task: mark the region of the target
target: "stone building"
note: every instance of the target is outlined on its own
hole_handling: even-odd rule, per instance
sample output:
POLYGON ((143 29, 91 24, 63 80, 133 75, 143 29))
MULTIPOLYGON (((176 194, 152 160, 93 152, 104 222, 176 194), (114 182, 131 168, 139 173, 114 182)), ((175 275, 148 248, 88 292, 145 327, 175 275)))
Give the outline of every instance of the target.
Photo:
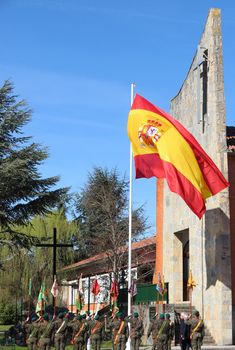
MULTIPOLYGON (((193 214, 180 197, 169 191, 166 183, 162 180, 157 180, 157 269, 165 275, 165 280, 169 281, 169 303, 176 304, 188 301, 187 281, 190 268, 197 285, 193 292, 192 303, 200 312, 217 344, 233 344, 233 309, 235 301, 235 271, 234 267, 235 239, 235 156, 233 145, 227 149, 223 65, 221 23, 221 14, 219 9, 210 9, 203 33, 191 65, 184 81, 177 95, 171 100, 170 109, 170 114, 181 122, 191 132, 206 151, 230 183, 230 187, 208 200, 206 205, 208 209, 201 221, 193 214)), ((227 128, 228 138, 234 138, 234 128, 227 128)))
MULTIPOLYGON (((206 205, 208 210, 200 221, 190 210, 179 196, 169 191, 166 183, 161 179, 157 181, 157 207, 156 236, 133 244, 132 249, 136 254, 132 263, 134 267, 140 267, 148 261, 152 269, 148 281, 142 281, 151 284, 154 261, 156 265, 156 272, 163 274, 168 285, 168 293, 169 303, 167 310, 171 312, 179 311, 181 307, 189 305, 187 282, 190 269, 197 285, 194 289, 192 297, 192 304, 199 311, 216 343, 220 345, 232 344, 235 336, 235 279, 235 127, 226 127, 223 67, 221 24, 221 14, 219 9, 210 9, 203 33, 191 65, 179 93, 171 100, 170 114, 180 121, 195 137, 229 181, 231 186, 213 197, 209 198, 206 205)), ((96 274, 101 274, 111 273, 105 261, 106 252, 64 268, 67 281, 73 283, 82 271, 84 278, 90 278, 96 274)), ((151 300, 143 298, 133 305, 133 310, 138 310, 143 318, 146 329, 151 317, 151 300)), ((68 307, 73 310, 76 297, 70 285, 65 294, 65 302, 68 307)))

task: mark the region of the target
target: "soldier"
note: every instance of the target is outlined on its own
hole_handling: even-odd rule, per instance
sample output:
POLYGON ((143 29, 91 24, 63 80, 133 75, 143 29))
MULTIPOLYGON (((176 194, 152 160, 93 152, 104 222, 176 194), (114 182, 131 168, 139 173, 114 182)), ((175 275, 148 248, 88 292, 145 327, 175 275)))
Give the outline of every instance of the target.
POLYGON ((24 337, 24 340, 25 344, 28 338, 30 333, 30 331, 31 327, 32 329, 32 318, 31 320, 29 316, 22 324, 24 337))
POLYGON ((131 346, 132 350, 139 350, 139 347, 141 342, 141 338, 143 334, 144 331, 143 322, 139 317, 139 316, 138 312, 134 312, 133 314, 133 318, 132 316, 130 316, 127 318, 127 322, 130 322, 131 328, 130 334, 131 342, 131 346))
POLYGON ((167 350, 171 350, 171 345, 174 338, 175 329, 174 324, 174 323, 170 318, 170 314, 168 313, 166 313, 165 317, 167 321, 168 321, 170 326, 167 342, 167 350))
POLYGON ((74 350, 81 350, 84 348, 85 342, 85 335, 87 331, 88 327, 87 323, 86 322, 85 323, 82 315, 78 315, 77 318, 78 322, 76 323, 75 330, 73 337, 72 343, 74 344, 74 350))
POLYGON ((93 350, 100 350, 103 337, 104 333, 104 327, 103 323, 99 320, 99 315, 94 316, 94 320, 90 321, 90 336, 92 347, 93 350))
POLYGON ((113 315, 112 315, 109 320, 107 324, 107 331, 112 333, 111 337, 112 341, 112 346, 113 350, 114 350, 114 341, 115 333, 116 333, 119 326, 118 319, 118 313, 117 313, 113 315))
POLYGON ((149 337, 152 332, 153 344, 152 350, 162 350, 166 350, 167 346, 167 342, 169 334, 170 327, 169 323, 165 318, 164 314, 160 314, 158 319, 154 319, 153 321, 150 325, 147 333, 147 337, 149 337))
POLYGON ((185 323, 191 326, 191 331, 190 335, 192 350, 201 350, 201 345, 202 347, 203 340, 205 333, 204 327, 204 323, 200 316, 199 312, 196 309, 193 313, 192 318, 191 318, 185 323))
POLYGON ((120 312, 116 314, 116 320, 115 318, 111 324, 112 332, 113 349, 120 350, 125 350, 127 339, 128 341, 129 334, 129 330, 127 322, 125 321, 123 316, 121 312, 120 312))
POLYGON ((37 316, 33 316, 32 318, 32 322, 28 331, 29 331, 26 341, 28 348, 28 350, 36 350, 38 339, 39 331, 39 327, 38 318, 37 316))
POLYGON ((49 316, 48 314, 44 314, 42 318, 43 318, 43 321, 40 326, 39 330, 40 334, 41 334, 38 342, 38 346, 43 350, 50 350, 51 344, 51 339, 54 329, 54 322, 53 322, 49 320, 49 316))
POLYGON ((68 323, 68 318, 64 316, 66 315, 63 313, 59 313, 58 317, 54 322, 54 329, 55 333, 54 336, 54 341, 55 349, 58 350, 64 350, 66 345, 65 334, 67 329, 68 323))
POLYGON ((112 346, 113 350, 115 350, 116 346, 114 345, 114 341, 118 331, 120 324, 120 320, 119 322, 118 317, 120 313, 119 312, 115 312, 117 313, 111 316, 111 321, 109 322, 107 327, 108 329, 112 334, 111 339, 112 337, 112 346))
POLYGON ((82 319, 83 317, 82 322, 85 323, 84 341, 84 349, 86 350, 87 348, 88 341, 89 339, 89 334, 90 336, 89 332, 90 330, 89 319, 87 319, 87 314, 83 314, 82 317, 82 319))

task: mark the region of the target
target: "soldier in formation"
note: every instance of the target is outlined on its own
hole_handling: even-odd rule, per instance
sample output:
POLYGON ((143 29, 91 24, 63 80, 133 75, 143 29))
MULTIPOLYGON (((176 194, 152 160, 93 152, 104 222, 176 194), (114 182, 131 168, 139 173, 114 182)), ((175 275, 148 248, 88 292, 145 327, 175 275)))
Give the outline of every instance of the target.
POLYGON ((68 317, 63 313, 59 313, 58 317, 54 322, 54 345, 56 350, 64 350, 66 345, 66 333, 68 325, 68 317))
POLYGON ((129 330, 127 322, 124 318, 122 313, 118 312, 117 314, 116 312, 115 318, 110 322, 109 327, 112 333, 112 340, 113 350, 125 350, 127 339, 128 341, 129 334, 129 330))
POLYGON ((26 331, 26 341, 28 348, 28 350, 36 350, 37 346, 39 331, 39 327, 38 318, 37 316, 33 316, 31 320, 31 324, 30 322, 27 322, 26 331))
POLYGON ((39 334, 38 341, 38 345, 41 350, 50 350, 51 345, 52 341, 53 334, 55 327, 55 325, 53 321, 51 320, 50 319, 48 314, 44 314, 42 317, 42 321, 40 318, 39 334))
POLYGON ((133 315, 128 317, 127 320, 130 324, 130 332, 131 346, 132 350, 139 350, 140 345, 141 341, 141 337, 143 336, 144 331, 143 322, 140 318, 138 312, 134 312, 133 315))
POLYGON ((192 350, 201 350, 201 347, 203 343, 203 339, 205 334, 205 329, 203 320, 200 317, 199 311, 195 310, 192 315, 186 323, 187 324, 190 326, 190 334, 191 344, 192 350))
POLYGON ((74 346, 74 350, 81 350, 85 349, 86 345, 86 341, 87 335, 89 331, 88 322, 87 324, 86 320, 83 315, 79 315, 75 318, 77 319, 72 323, 73 334, 71 342, 74 346))
POLYGON ((90 336, 92 348, 94 350, 100 350, 102 341, 104 336, 104 323, 100 320, 99 315, 96 315, 93 320, 90 321, 90 336))
POLYGON ((160 314, 158 319, 155 318, 150 324, 147 334, 147 338, 148 337, 152 334, 153 343, 152 350, 162 350, 167 350, 167 344, 169 337, 170 329, 170 325, 168 320, 165 320, 165 316, 164 314, 160 314))
POLYGON ((170 327, 168 336, 167 341, 167 350, 171 350, 171 345, 174 338, 175 332, 175 327, 174 323, 171 319, 171 315, 170 314, 166 314, 166 319, 169 323, 169 325, 170 327))

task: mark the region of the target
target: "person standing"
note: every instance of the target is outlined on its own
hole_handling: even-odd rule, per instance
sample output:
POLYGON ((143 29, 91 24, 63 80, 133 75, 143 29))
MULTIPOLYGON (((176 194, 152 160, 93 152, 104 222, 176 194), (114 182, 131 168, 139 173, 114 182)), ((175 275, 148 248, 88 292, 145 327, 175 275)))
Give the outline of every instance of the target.
POLYGON ((42 350, 50 350, 51 344, 51 340, 54 329, 54 322, 53 322, 49 320, 49 316, 48 314, 44 314, 42 318, 43 320, 40 324, 39 330, 40 336, 38 343, 39 348, 42 350))
POLYGON ((90 334, 90 328, 89 321, 90 323, 89 319, 86 314, 83 314, 82 317, 82 322, 85 323, 84 339, 84 350, 87 350, 87 347, 90 334))
POLYGON ((199 312, 196 310, 195 309, 192 316, 186 323, 191 326, 190 335, 192 350, 201 350, 201 347, 203 343, 203 339, 205 334, 204 323, 200 316, 199 312))
POLYGON ((152 350, 162 350, 166 350, 167 348, 167 343, 169 335, 170 326, 168 321, 165 318, 164 314, 160 314, 158 320, 154 319, 150 325, 147 333, 147 337, 149 337, 151 333, 152 334, 153 342, 152 350))
POLYGON ((182 312, 180 315, 180 332, 179 336, 180 338, 180 342, 181 350, 187 350, 191 347, 190 334, 190 325, 186 323, 189 317, 188 316, 186 313, 182 312))
POLYGON ((67 328, 68 322, 68 318, 64 316, 66 315, 63 313, 59 313, 58 317, 54 322, 54 329, 55 333, 54 336, 54 341, 55 349, 58 350, 64 350, 65 348, 66 342, 65 335, 67 328))
POLYGON ((171 350, 171 345, 174 338, 175 332, 174 322, 171 320, 170 315, 169 313, 166 313, 165 317, 166 319, 169 323, 170 328, 169 331, 167 342, 167 350, 171 350))
POLYGON ((117 320, 115 323, 114 329, 113 332, 113 349, 120 350, 125 350, 127 341, 129 336, 129 328, 127 323, 124 319, 123 315, 120 311, 118 314, 117 312, 117 320))
POLYGON ((90 323, 90 336, 92 348, 94 350, 100 350, 101 346, 101 344, 104 334, 104 326, 103 322, 100 321, 99 316, 100 315, 96 315, 92 321, 90 323))
POLYGON ((85 345, 85 333, 86 335, 88 325, 87 324, 84 320, 82 315, 78 315, 77 318, 78 322, 77 322, 74 330, 75 330, 73 337, 72 343, 74 346, 74 350, 83 350, 85 345))
POLYGON ((143 325, 143 321, 140 318, 138 312, 134 312, 133 314, 133 318, 132 316, 130 316, 127 318, 127 322, 130 322, 130 326, 131 332, 130 330, 131 346, 132 350, 139 350, 140 345, 141 341, 141 337, 143 336, 144 329, 143 325))
POLYGON ((31 322, 30 327, 28 330, 29 333, 28 333, 26 341, 28 348, 28 350, 36 350, 37 346, 39 331, 39 327, 38 318, 37 316, 33 316, 32 319, 32 324, 31 322))

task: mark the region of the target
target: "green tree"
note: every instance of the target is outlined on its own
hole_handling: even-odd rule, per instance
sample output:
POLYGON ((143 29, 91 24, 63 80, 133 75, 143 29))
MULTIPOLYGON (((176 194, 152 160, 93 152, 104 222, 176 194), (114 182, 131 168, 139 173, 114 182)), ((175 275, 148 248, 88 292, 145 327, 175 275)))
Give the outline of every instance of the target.
POLYGON ((15 229, 16 225, 25 225, 34 216, 48 213, 53 208, 62 201, 67 192, 67 189, 51 189, 57 184, 59 179, 57 176, 46 178, 42 178, 39 172, 38 168, 48 157, 47 149, 38 144, 31 141, 31 136, 23 136, 22 128, 30 121, 32 114, 25 101, 17 99, 13 92, 13 84, 7 80, 0 89, 0 245, 19 246, 29 247, 30 243, 30 237, 15 229))
MULTIPOLYGON (((27 309, 28 305, 28 295, 29 279, 32 278, 32 295, 31 300, 35 305, 42 282, 45 282, 47 290, 50 290, 53 282, 52 277, 52 273, 53 255, 52 248, 45 248, 32 246, 30 250, 23 248, 11 252, 6 245, 0 252, 0 257, 4 262, 4 268, 0 273, 1 286, 0 287, 0 303, 6 303, 15 299, 19 300, 23 299, 27 309)), ((77 225, 75 221, 71 221, 67 219, 64 206, 46 215, 39 215, 33 218, 30 223, 19 229, 28 236, 37 237, 42 243, 51 243, 53 235, 53 228, 57 227, 57 241, 61 243, 72 243, 79 240, 79 233, 77 225)), ((71 264, 77 261, 77 251, 72 248, 57 248, 57 272, 64 266, 71 264)), ((51 302, 51 295, 49 292, 49 302, 51 302)))
MULTIPOLYGON (((77 195, 75 204, 77 216, 77 220, 82 238, 79 247, 82 257, 90 256, 102 252, 106 252, 110 266, 116 276, 123 262, 123 258, 126 253, 125 249, 120 250, 120 246, 125 246, 128 240, 128 196, 129 184, 124 177, 122 178, 116 170, 111 170, 103 169, 99 167, 95 167, 88 177, 88 181, 82 191, 77 195)), ((133 211, 132 230, 135 241, 146 229, 146 220, 144 216, 143 206, 133 211)))

